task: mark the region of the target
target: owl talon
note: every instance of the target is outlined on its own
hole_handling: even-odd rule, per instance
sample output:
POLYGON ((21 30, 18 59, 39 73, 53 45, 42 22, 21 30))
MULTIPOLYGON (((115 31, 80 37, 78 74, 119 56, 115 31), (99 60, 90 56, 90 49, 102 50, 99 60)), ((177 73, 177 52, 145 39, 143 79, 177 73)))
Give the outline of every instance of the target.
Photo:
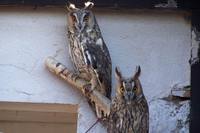
POLYGON ((94 89, 92 88, 90 83, 87 84, 83 86, 83 91, 85 95, 89 96, 92 92, 94 89))
POLYGON ((74 81, 78 80, 76 79, 79 78, 79 74, 75 73, 76 74, 71 75, 71 77, 74 81))
POLYGON ((96 112, 97 118, 102 118, 101 112, 99 108, 99 107, 96 106, 96 112))

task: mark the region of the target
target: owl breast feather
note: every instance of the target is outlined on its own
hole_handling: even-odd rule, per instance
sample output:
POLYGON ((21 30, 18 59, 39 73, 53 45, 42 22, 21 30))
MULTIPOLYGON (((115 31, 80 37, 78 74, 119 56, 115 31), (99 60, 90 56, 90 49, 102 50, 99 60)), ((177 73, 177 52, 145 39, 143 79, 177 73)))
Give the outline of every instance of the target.
MULTIPOLYGON (((83 69, 81 68, 90 68, 94 70, 96 74, 96 76, 99 80, 101 82, 102 86, 106 91, 106 95, 109 99, 110 98, 111 90, 111 71, 112 67, 111 64, 111 60, 108 49, 105 44, 102 37, 100 32, 96 32, 92 30, 88 31, 86 29, 86 31, 80 34, 70 34, 69 36, 71 41, 70 42, 70 48, 69 48, 72 61, 74 65, 76 70, 79 71, 83 69)), ((84 72, 88 73, 88 69, 84 72)))

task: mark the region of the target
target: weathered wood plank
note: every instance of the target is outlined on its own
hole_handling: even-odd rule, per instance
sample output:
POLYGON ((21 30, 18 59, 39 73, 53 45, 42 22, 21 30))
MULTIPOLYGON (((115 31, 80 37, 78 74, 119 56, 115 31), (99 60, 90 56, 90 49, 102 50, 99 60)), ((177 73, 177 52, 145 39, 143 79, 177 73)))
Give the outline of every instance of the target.
POLYGON ((39 122, 58 123, 72 123, 76 124, 78 115, 77 114, 78 107, 77 105, 57 104, 36 103, 30 103, 10 102, 0 102, 0 121, 12 121, 25 122, 23 121, 30 122, 39 122))
POLYGON ((0 102, 0 132, 11 133, 37 133, 35 132, 42 133, 56 133, 54 132, 65 133, 67 132, 72 133, 76 133, 77 129, 77 124, 78 112, 77 114, 78 107, 77 105, 65 104, 35 103, 13 102, 0 102))
POLYGON ((75 124, 57 123, 47 123, 39 122, 41 123, 35 122, 9 122, 11 121, 1 122, 0 120, 0 132, 3 133, 76 133, 77 131, 77 125, 75 124))

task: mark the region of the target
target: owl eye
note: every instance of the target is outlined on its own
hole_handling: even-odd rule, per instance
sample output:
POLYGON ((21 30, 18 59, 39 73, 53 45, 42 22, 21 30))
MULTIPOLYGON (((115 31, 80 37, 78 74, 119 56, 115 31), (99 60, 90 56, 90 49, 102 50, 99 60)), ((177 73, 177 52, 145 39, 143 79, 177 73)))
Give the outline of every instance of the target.
POLYGON ((124 91, 124 87, 121 87, 121 91, 124 91))
POLYGON ((84 17, 84 22, 88 22, 89 18, 89 16, 87 15, 85 16, 84 17))
POLYGON ((136 91, 137 89, 136 85, 135 87, 134 85, 133 90, 136 91))

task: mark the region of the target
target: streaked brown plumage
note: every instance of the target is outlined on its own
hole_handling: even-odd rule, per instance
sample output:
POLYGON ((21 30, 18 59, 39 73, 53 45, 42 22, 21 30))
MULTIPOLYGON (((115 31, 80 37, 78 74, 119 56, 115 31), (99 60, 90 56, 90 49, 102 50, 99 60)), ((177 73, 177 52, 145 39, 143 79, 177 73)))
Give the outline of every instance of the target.
POLYGON ((130 78, 124 78, 118 68, 115 69, 116 76, 118 83, 118 85, 116 89, 116 95, 112 102, 108 125, 108 133, 148 133, 149 129, 149 114, 148 105, 142 90, 142 86, 141 86, 139 78, 140 72, 141 72, 140 67, 137 67, 136 72, 134 76, 130 78))
MULTIPOLYGON (((75 7, 75 5, 71 4, 68 7, 69 12, 67 16, 68 22, 68 28, 69 48, 69 52, 75 69, 81 77, 91 82, 92 88, 93 90, 97 84, 100 86, 98 90, 100 92, 104 95, 110 99, 111 93, 111 73, 112 71, 111 60, 109 52, 107 46, 106 46, 101 34, 100 29, 98 25, 94 14, 89 10, 94 4, 90 2, 86 2, 85 4, 85 8, 81 9, 75 7)), ((100 111, 95 107, 96 112, 97 110, 97 115, 98 117, 102 117, 101 111, 100 111)))

